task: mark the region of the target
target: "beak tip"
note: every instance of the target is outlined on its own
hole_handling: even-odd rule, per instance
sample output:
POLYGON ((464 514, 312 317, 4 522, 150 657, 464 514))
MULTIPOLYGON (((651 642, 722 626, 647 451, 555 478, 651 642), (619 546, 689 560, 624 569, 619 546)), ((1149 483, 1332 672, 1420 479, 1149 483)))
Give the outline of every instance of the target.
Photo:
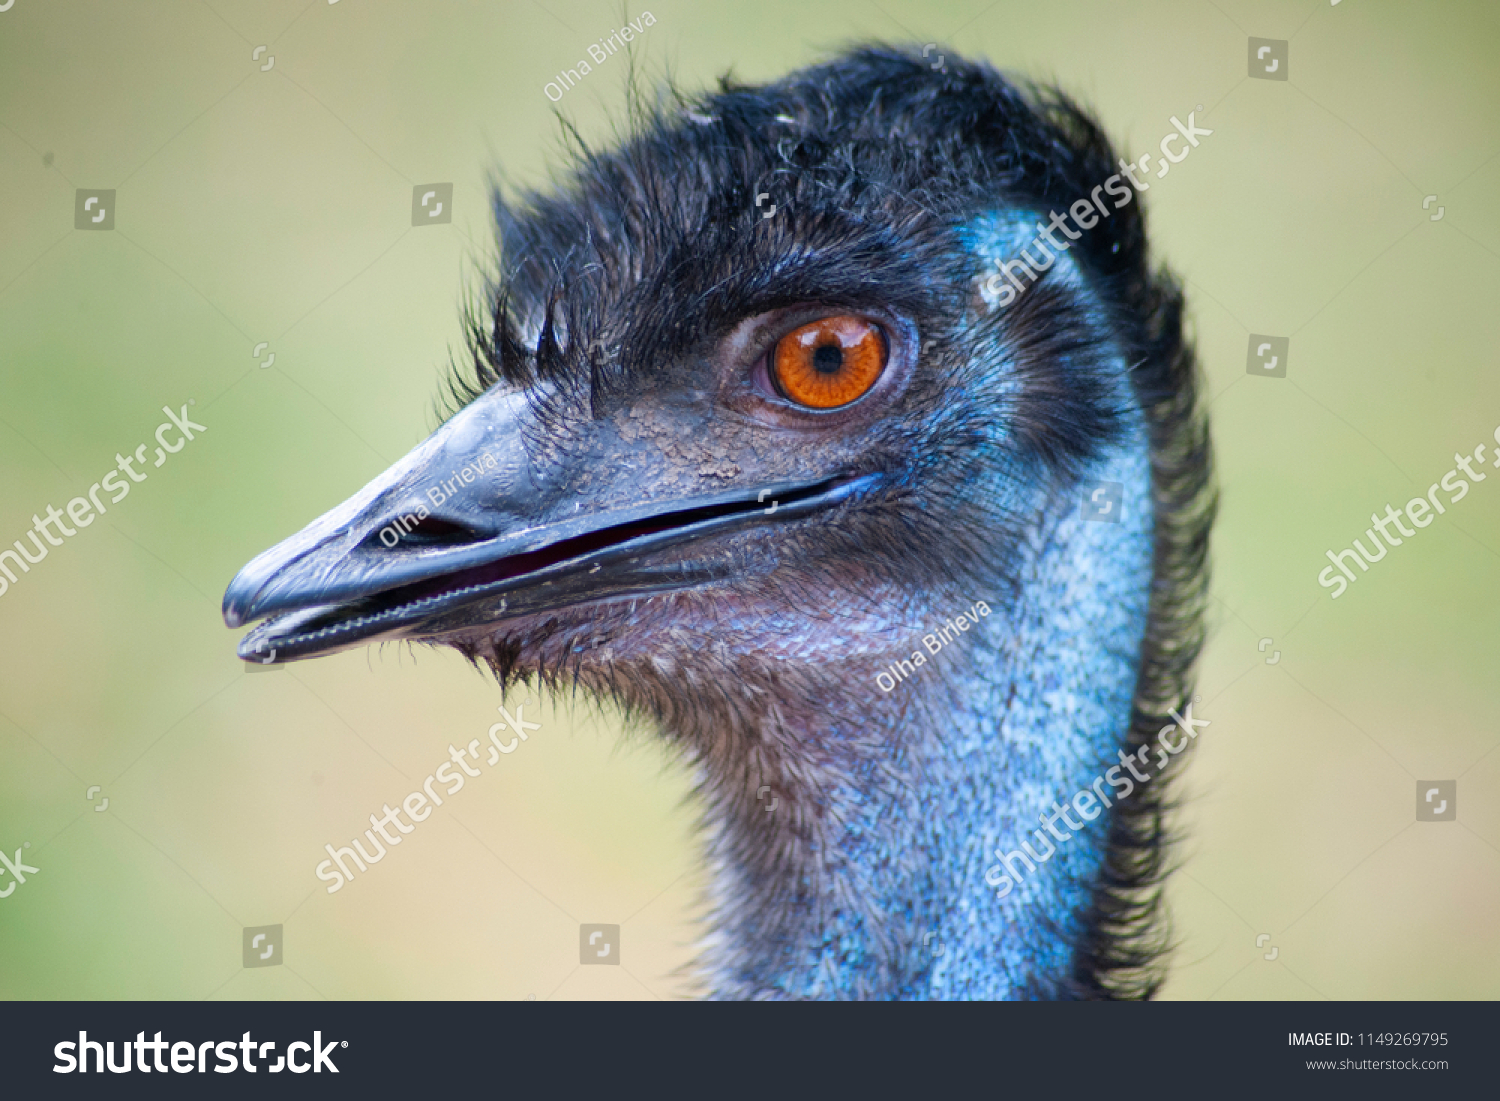
POLYGON ((221 613, 227 627, 232 629, 241 627, 250 620, 249 614, 259 587, 247 582, 245 572, 241 571, 230 583, 224 594, 221 607, 221 613))

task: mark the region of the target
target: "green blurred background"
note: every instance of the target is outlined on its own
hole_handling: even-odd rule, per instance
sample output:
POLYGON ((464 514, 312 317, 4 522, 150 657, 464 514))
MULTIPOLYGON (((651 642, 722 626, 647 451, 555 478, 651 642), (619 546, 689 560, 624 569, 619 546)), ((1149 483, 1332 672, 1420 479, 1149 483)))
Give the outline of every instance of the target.
POLYGON ((582 2, 15 2, 0 22, 0 545, 24 536, 33 515, 81 493, 184 402, 207 431, 0 597, 0 847, 41 869, 0 903, 0 998, 663 998, 693 994, 692 947, 702 896, 688 770, 582 701, 535 702, 544 729, 452 799, 381 863, 331 897, 313 874, 324 853, 496 720, 497 690, 453 654, 393 646, 248 673, 218 615, 223 586, 244 562, 347 496, 426 436, 441 370, 459 341, 458 307, 488 260, 485 174, 540 185, 559 147, 558 110, 601 141, 624 100, 625 58, 613 56, 554 106, 542 86, 612 30, 648 9, 657 21, 635 44, 644 71, 698 87, 725 71, 766 80, 856 38, 932 42, 1062 86, 1094 105, 1119 145, 1139 157, 1190 111, 1215 132, 1147 196, 1156 250, 1183 276, 1210 396, 1223 496, 1200 713, 1213 720, 1181 785, 1181 867, 1169 890, 1178 942, 1165 995, 1182 998, 1474 998, 1500 994, 1500 842, 1499 477, 1474 491, 1334 601, 1315 582, 1326 550, 1347 547, 1370 513, 1418 494, 1500 425, 1500 213, 1500 10, 1490 0, 1098 3, 649 2, 649 9, 582 2), (579 923, 621 923, 621 967, 578 967, 579 923), (1291 337, 1286 379, 1245 377, 1250 333, 1291 337), (1417 781, 1457 779, 1458 821, 1415 822, 1417 781), (242 928, 283 924, 285 965, 244 969, 242 928), (1248 37, 1289 40, 1287 82, 1247 78, 1248 37), (453 223, 412 228, 412 187, 452 182, 453 223), (113 231, 74 230, 75 189, 116 189, 113 231))

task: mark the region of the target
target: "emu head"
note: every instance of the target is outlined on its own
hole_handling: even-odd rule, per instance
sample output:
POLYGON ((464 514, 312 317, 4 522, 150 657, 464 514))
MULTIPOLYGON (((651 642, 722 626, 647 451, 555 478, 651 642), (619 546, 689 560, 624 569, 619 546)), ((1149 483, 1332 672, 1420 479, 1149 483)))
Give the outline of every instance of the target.
POLYGON ((483 319, 470 323, 474 367, 454 389, 458 409, 432 437, 357 495, 247 565, 225 593, 230 626, 266 619, 241 641, 241 656, 297 660, 383 639, 440 642, 489 665, 501 680, 577 684, 651 721, 686 751, 698 773, 715 897, 702 962, 715 994, 727 997, 1139 996, 1153 989, 1162 784, 1143 786, 1012 880, 995 863, 1036 831, 1036 819, 1156 733, 1189 691, 1209 517, 1208 456, 1174 284, 1150 271, 1139 202, 1118 202, 1019 295, 997 277, 1049 217, 1120 173, 1096 124, 1058 93, 1020 92, 987 66, 957 62, 935 73, 914 50, 864 48, 775 82, 640 108, 632 134, 610 152, 583 151, 558 193, 496 203, 501 263, 483 319), (1117 522, 1092 522, 1077 506, 1098 481, 1119 504, 1117 522))

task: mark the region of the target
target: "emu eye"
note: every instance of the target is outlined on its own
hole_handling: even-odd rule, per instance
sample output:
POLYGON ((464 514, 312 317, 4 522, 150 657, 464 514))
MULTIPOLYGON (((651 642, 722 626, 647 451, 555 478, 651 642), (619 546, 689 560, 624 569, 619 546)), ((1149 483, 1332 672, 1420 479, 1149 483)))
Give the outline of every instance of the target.
POLYGON ((884 332, 873 323, 854 316, 838 315, 812 322, 784 335, 770 352, 769 377, 779 393, 789 400, 813 409, 830 409, 849 404, 868 392, 883 372, 890 355, 884 332))

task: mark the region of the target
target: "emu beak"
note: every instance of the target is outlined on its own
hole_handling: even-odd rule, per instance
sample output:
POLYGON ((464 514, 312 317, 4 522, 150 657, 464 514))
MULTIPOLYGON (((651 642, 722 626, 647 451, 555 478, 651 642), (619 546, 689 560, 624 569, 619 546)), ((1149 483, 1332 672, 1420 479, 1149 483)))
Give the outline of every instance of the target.
MULTIPOLYGON (((522 394, 490 394, 470 405, 359 493, 246 565, 229 585, 223 600, 223 617, 230 628, 272 616, 247 634, 237 647, 240 658, 267 664, 318 656, 377 640, 442 638, 506 619, 575 606, 703 585, 731 577, 735 564, 722 552, 695 558, 690 544, 758 525, 791 523, 836 505, 872 487, 874 476, 835 476, 804 484, 781 481, 699 494, 668 496, 628 474, 652 445, 623 440, 601 424, 583 456, 541 467, 533 462, 522 438, 531 410, 522 394)), ((662 489, 681 489, 682 479, 663 478, 662 489)))

